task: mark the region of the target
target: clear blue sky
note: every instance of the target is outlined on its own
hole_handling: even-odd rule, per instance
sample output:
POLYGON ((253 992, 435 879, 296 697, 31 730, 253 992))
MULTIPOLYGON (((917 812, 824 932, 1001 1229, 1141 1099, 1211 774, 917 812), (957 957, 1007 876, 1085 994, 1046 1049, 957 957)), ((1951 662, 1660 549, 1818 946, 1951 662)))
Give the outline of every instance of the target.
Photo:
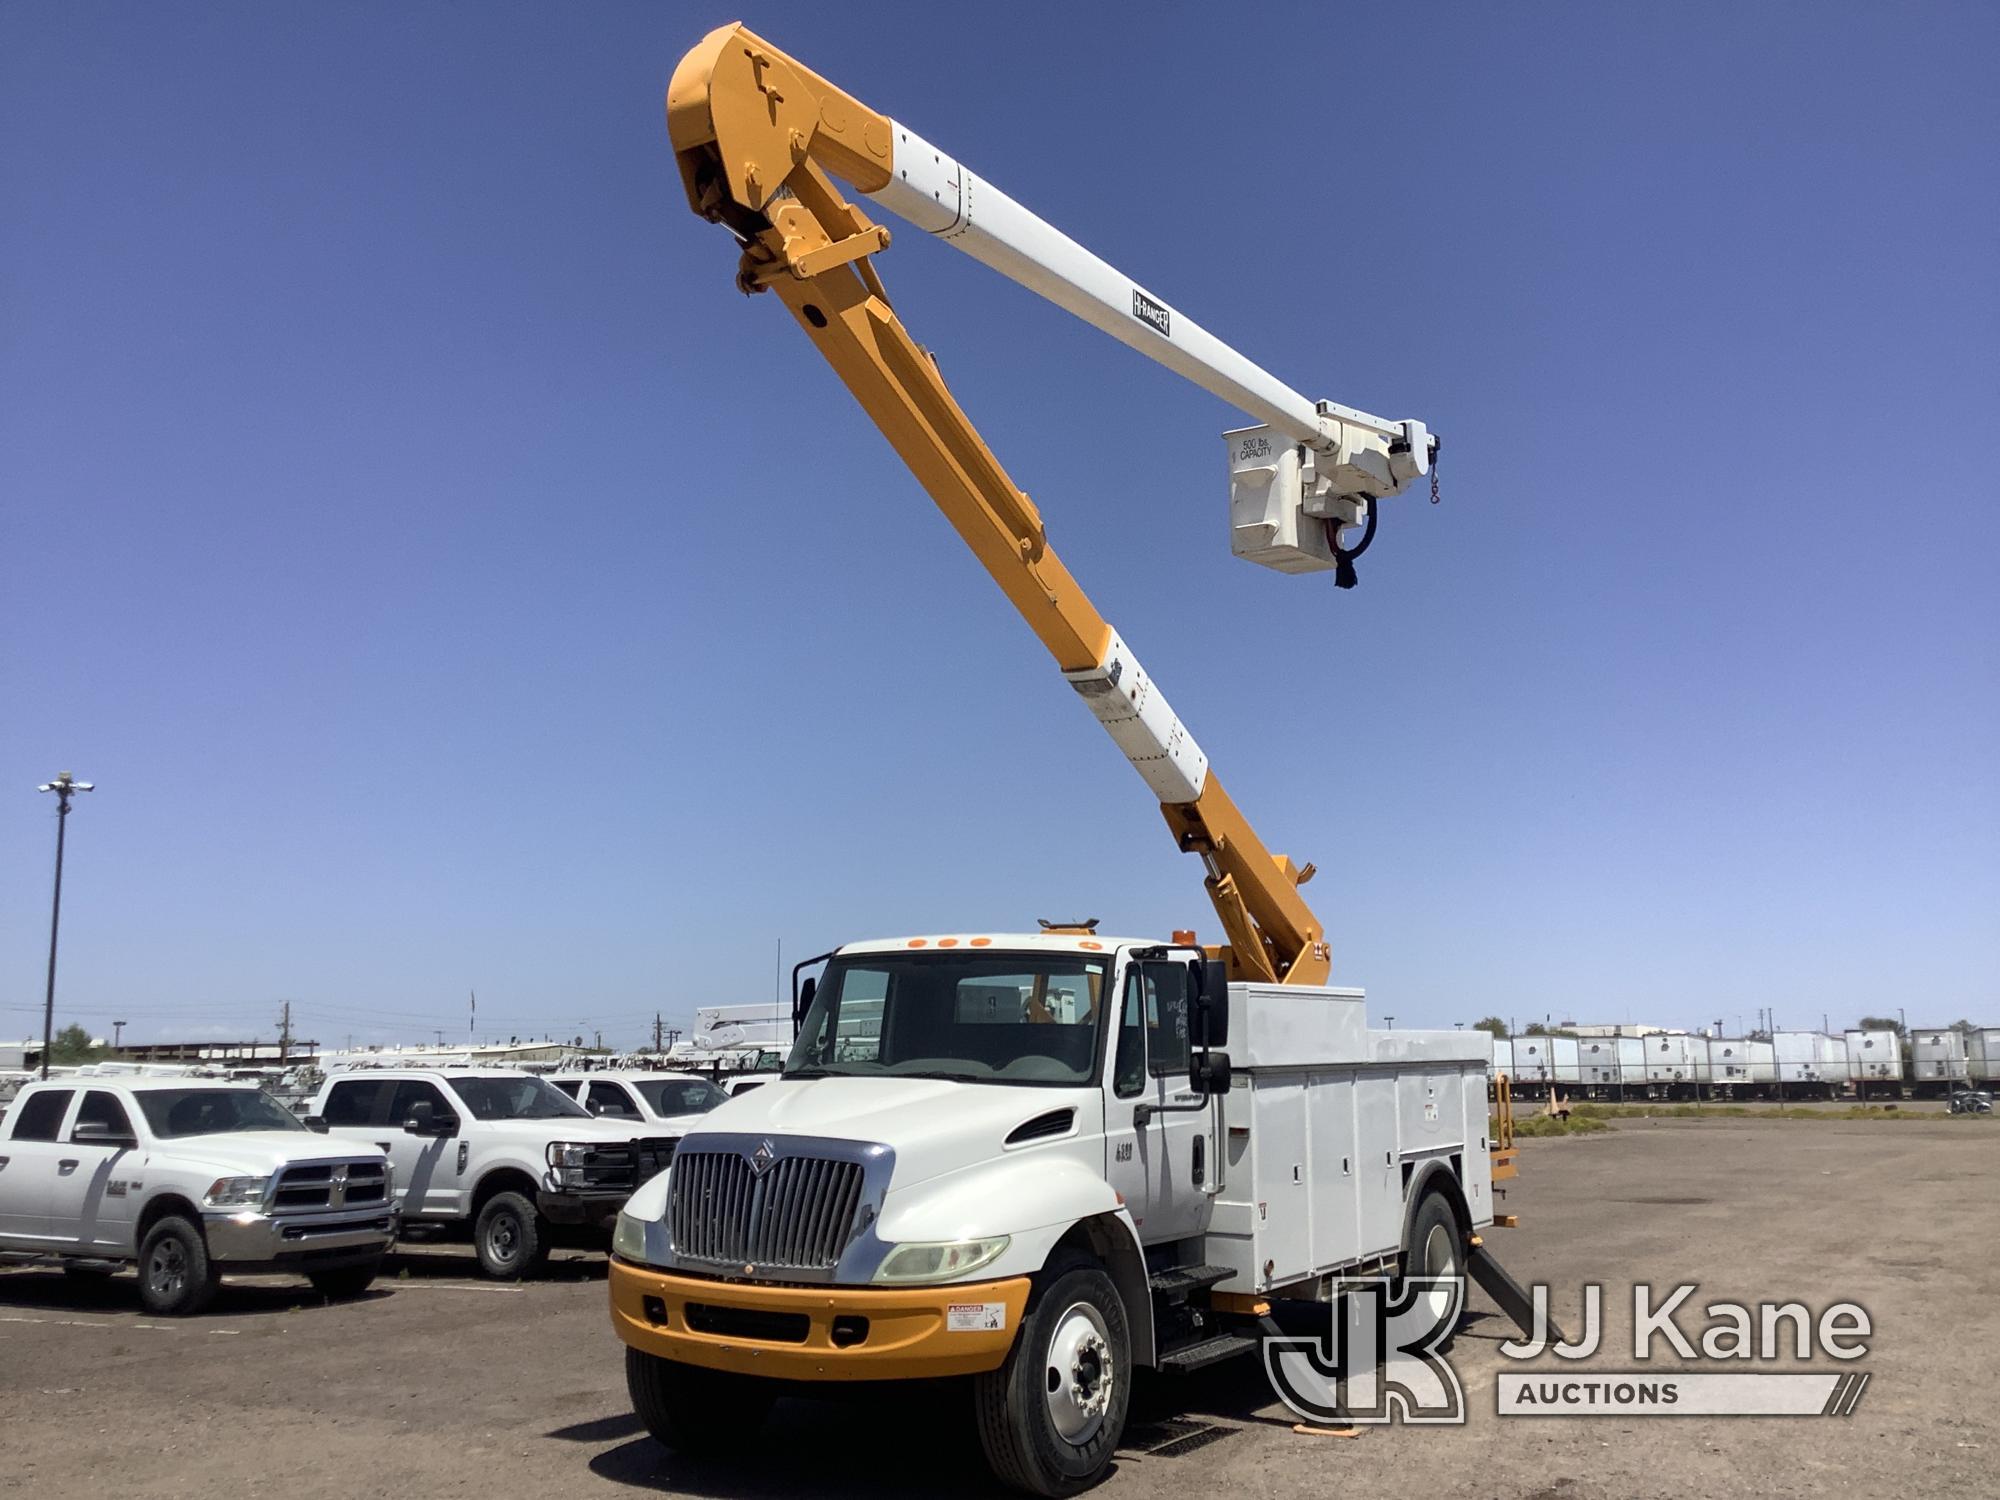
MULTIPOLYGON (((858 936, 1098 915, 1115 932, 1216 924, 1143 788, 776 302, 737 295, 729 240, 685 209, 660 106, 676 58, 729 11, 685 5, 10 5, 0 16, 0 1034, 39 1031, 54 807, 32 787, 65 767, 100 784, 72 818, 59 1018, 134 1036, 270 1033, 281 997, 319 1039, 463 1036, 471 986, 485 1032, 641 1034, 650 1017, 770 994, 775 941, 797 956, 858 936)), ((1058 548, 1156 674, 1270 844, 1315 862, 1337 970, 1401 1026, 1501 1016, 1812 1025, 1881 1010, 2000 1023, 2000 485, 1995 485, 2000 12, 1985 4, 1625 6, 808 6, 770 0, 743 20, 970 164, 1308 393, 1428 421, 1444 435, 1443 504, 1394 503, 1352 594, 1228 556, 1222 404, 912 230, 880 262, 897 304, 1049 522, 1058 548)))

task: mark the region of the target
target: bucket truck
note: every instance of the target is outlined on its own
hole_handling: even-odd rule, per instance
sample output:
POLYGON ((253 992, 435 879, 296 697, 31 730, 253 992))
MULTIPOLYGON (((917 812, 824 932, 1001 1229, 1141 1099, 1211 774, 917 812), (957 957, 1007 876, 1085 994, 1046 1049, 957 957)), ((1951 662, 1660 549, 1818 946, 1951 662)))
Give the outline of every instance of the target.
POLYGON ((669 132, 690 207, 735 237, 741 290, 773 293, 895 449, 1155 796, 1179 849, 1197 855, 1226 942, 1105 936, 1083 923, 1018 935, 980 928, 850 943, 794 971, 795 1042, 780 1078, 705 1115, 617 1220, 609 1295, 636 1411, 657 1439, 685 1450, 744 1444, 784 1383, 969 1378, 984 1453, 1004 1481, 1039 1495, 1071 1494, 1102 1476, 1121 1437, 1135 1369, 1190 1370, 1253 1349, 1274 1297, 1334 1300, 1344 1279, 1369 1272, 1480 1273, 1479 1231, 1494 1222, 1493 1179, 1512 1170, 1488 1140, 1485 1034, 1369 1030, 1360 990, 1332 987, 1326 931, 1299 892, 1313 870, 1266 849, 1152 676, 1055 555, 1038 508, 1009 477, 896 313, 874 264, 891 235, 853 195, 1005 275, 1246 412, 1253 422, 1226 434, 1230 539, 1235 554, 1286 573, 1334 572, 1343 585, 1380 506, 1432 472, 1438 443, 1425 424, 1304 397, 900 122, 871 108, 739 24, 710 33, 679 62, 666 97, 669 132))

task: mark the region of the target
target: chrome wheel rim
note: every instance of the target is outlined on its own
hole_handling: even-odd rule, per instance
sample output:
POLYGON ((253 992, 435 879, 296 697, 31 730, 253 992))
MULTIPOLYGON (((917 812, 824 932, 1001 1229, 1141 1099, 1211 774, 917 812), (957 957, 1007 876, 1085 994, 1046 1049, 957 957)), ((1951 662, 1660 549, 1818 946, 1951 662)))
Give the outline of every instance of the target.
POLYGON ((1108 1329, 1097 1308, 1080 1301, 1069 1306, 1056 1321, 1046 1353, 1043 1386, 1050 1419, 1058 1435, 1069 1444, 1080 1447, 1091 1441, 1104 1428, 1117 1376, 1112 1357, 1108 1329))
MULTIPOLYGON (((1458 1274, 1455 1228, 1446 1224, 1433 1224, 1425 1235, 1417 1259, 1418 1274, 1440 1278, 1455 1278, 1458 1274)), ((1432 1316, 1434 1327, 1448 1315, 1453 1298, 1447 1288, 1437 1288, 1424 1292, 1423 1299, 1432 1316)))

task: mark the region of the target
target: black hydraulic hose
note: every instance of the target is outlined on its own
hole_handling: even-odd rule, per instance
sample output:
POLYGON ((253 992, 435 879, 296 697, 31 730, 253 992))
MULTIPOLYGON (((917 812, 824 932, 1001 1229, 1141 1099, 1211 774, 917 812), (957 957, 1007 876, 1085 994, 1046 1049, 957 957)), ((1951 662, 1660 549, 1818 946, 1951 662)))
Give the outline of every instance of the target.
POLYGON ((1326 536, 1336 562, 1335 587, 1342 589, 1352 589, 1359 580, 1352 563, 1367 550, 1374 540, 1378 524, 1380 501, 1371 498, 1368 502, 1368 513, 1361 542, 1351 550, 1343 549, 1340 542, 1341 524, 1336 518, 1325 518, 1324 523, 1326 536))

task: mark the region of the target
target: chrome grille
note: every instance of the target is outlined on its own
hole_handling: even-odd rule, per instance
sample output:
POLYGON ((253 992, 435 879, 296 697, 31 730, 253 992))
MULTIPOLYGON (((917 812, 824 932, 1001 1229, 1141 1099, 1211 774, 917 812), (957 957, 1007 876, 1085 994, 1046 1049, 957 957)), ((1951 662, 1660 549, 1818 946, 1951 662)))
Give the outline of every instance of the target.
POLYGON ((761 1269, 829 1271, 835 1268, 851 1234, 863 1191, 864 1170, 861 1162, 805 1155, 776 1157, 760 1175, 738 1151, 697 1151, 684 1145, 673 1160, 668 1220, 674 1248, 679 1256, 724 1265, 753 1265, 761 1269))
POLYGON ((271 1194, 272 1211, 278 1213, 379 1206, 387 1200, 387 1179, 385 1163, 378 1159, 293 1166, 280 1172, 271 1194))

